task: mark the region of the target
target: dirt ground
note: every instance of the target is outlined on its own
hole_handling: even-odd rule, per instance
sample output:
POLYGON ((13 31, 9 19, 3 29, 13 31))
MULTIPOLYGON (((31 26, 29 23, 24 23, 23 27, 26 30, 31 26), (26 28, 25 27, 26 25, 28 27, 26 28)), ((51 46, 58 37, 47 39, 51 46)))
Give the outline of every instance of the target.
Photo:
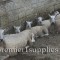
POLYGON ((45 37, 36 39, 36 41, 33 46, 33 48, 44 48, 48 47, 53 48, 58 48, 58 52, 45 52, 42 54, 43 53, 31 52, 24 54, 23 53, 21 54, 15 55, 17 56, 7 58, 6 60, 60 60, 60 48, 59 50, 60 46, 60 34, 55 35, 57 34, 53 35, 48 36, 50 37, 45 37))

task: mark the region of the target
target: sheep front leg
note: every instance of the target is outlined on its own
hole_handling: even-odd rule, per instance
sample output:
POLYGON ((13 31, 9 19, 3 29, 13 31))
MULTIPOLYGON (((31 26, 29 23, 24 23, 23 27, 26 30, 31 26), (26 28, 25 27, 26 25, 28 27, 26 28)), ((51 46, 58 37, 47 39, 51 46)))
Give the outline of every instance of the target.
POLYGON ((47 27, 46 29, 45 27, 43 31, 46 33, 42 36, 48 36, 49 34, 47 27))
POLYGON ((34 46, 33 45, 35 41, 34 37, 35 37, 33 33, 32 34, 28 42, 30 46, 34 46))

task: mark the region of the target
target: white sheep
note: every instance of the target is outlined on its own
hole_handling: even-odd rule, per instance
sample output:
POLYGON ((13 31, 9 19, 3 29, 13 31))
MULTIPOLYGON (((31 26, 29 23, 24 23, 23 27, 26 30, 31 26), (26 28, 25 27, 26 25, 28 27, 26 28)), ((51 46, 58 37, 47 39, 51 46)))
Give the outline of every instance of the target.
POLYGON ((31 32, 34 34, 35 37, 41 36, 42 38, 43 36, 48 36, 49 35, 48 29, 45 26, 36 26, 31 28, 31 32), (45 32, 43 33, 43 32, 45 32), (44 33, 45 33, 45 34, 44 33))
POLYGON ((32 21, 26 21, 27 25, 26 23, 26 29, 33 27, 30 25, 32 25, 32 21))
MULTIPOLYGON (((26 30, 18 34, 5 35, 3 40, 5 43, 6 44, 5 49, 11 49, 9 48, 13 49, 17 49, 26 47, 28 40, 31 44, 31 42, 35 42, 34 38, 34 34, 33 33, 32 34, 30 30, 26 30)), ((8 52, 9 55, 12 56, 17 54, 17 52, 8 52)))
MULTIPOLYGON (((50 20, 55 24, 55 26, 58 34, 60 31, 60 14, 57 12, 59 11, 55 12, 55 13, 54 17, 55 16, 54 18, 53 16, 54 20, 50 20)), ((50 17, 51 18, 52 18, 51 14, 50 17)))
POLYGON ((42 21, 42 17, 38 17, 38 21, 44 26, 48 29, 50 28, 51 24, 55 23, 55 15, 49 15, 50 17, 50 19, 42 21))

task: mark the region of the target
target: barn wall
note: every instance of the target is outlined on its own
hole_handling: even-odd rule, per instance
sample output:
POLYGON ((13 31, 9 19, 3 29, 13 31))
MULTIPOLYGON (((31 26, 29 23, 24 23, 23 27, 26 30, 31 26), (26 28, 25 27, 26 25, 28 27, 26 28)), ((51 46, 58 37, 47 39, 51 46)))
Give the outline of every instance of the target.
POLYGON ((60 0, 13 0, 10 2, 6 2, 8 3, 2 4, 0 6, 0 22, 1 20, 0 24, 2 27, 6 27, 12 25, 20 25, 23 21, 28 20, 32 20, 38 16, 41 15, 46 14, 53 11, 56 9, 60 8, 60 0), (46 13, 46 12, 47 12, 48 13, 46 13))

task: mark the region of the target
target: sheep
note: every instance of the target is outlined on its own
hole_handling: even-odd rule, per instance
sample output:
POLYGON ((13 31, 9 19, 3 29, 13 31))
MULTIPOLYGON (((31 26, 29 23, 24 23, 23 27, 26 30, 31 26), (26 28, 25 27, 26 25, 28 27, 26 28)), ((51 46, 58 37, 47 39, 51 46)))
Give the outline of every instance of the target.
POLYGON ((49 33, 55 34, 56 32, 56 25, 55 27, 56 20, 55 22, 56 18, 55 19, 56 16, 55 15, 51 15, 49 14, 50 19, 46 20, 43 20, 42 22, 42 19, 38 18, 38 20, 41 20, 39 21, 41 25, 46 27, 48 29, 49 33), (55 31, 52 31, 53 30, 55 31))
POLYGON ((55 15, 51 15, 49 14, 50 19, 42 21, 42 17, 38 17, 39 22, 48 29, 50 29, 50 26, 53 24, 55 24, 55 15))
POLYGON ((50 35, 49 34, 48 29, 44 26, 36 26, 31 28, 31 32, 33 33, 35 37, 39 37, 40 36, 41 37, 50 35), (44 35, 44 33, 45 33, 45 34, 44 35))
POLYGON ((48 30, 51 24, 50 19, 42 21, 43 18, 42 17, 38 17, 38 22, 40 22, 40 24, 44 26, 45 26, 48 30))
POLYGON ((20 33, 21 31, 20 30, 21 26, 14 26, 15 32, 16 33, 20 33))
POLYGON ((43 18, 42 17, 38 17, 38 22, 37 20, 38 25, 41 25, 43 18))
MULTIPOLYGON (((28 43, 35 42, 34 38, 34 34, 33 33, 32 34, 30 30, 26 30, 18 34, 15 34, 5 35, 3 40, 5 43, 5 49, 9 49, 9 48, 13 49, 17 49, 26 47, 28 41, 30 42, 28 43)), ((10 55, 8 56, 13 56, 17 54, 17 52, 6 52, 10 55)))
POLYGON ((60 33, 60 20, 59 15, 57 15, 59 16, 55 15, 59 13, 55 13, 54 17, 53 16, 50 15, 50 18, 52 18, 53 17, 55 19, 53 20, 51 19, 51 23, 52 21, 55 25, 57 33, 60 33))
POLYGON ((32 25, 32 21, 26 21, 27 25, 26 23, 26 29, 29 28, 33 27, 30 25, 32 25))

